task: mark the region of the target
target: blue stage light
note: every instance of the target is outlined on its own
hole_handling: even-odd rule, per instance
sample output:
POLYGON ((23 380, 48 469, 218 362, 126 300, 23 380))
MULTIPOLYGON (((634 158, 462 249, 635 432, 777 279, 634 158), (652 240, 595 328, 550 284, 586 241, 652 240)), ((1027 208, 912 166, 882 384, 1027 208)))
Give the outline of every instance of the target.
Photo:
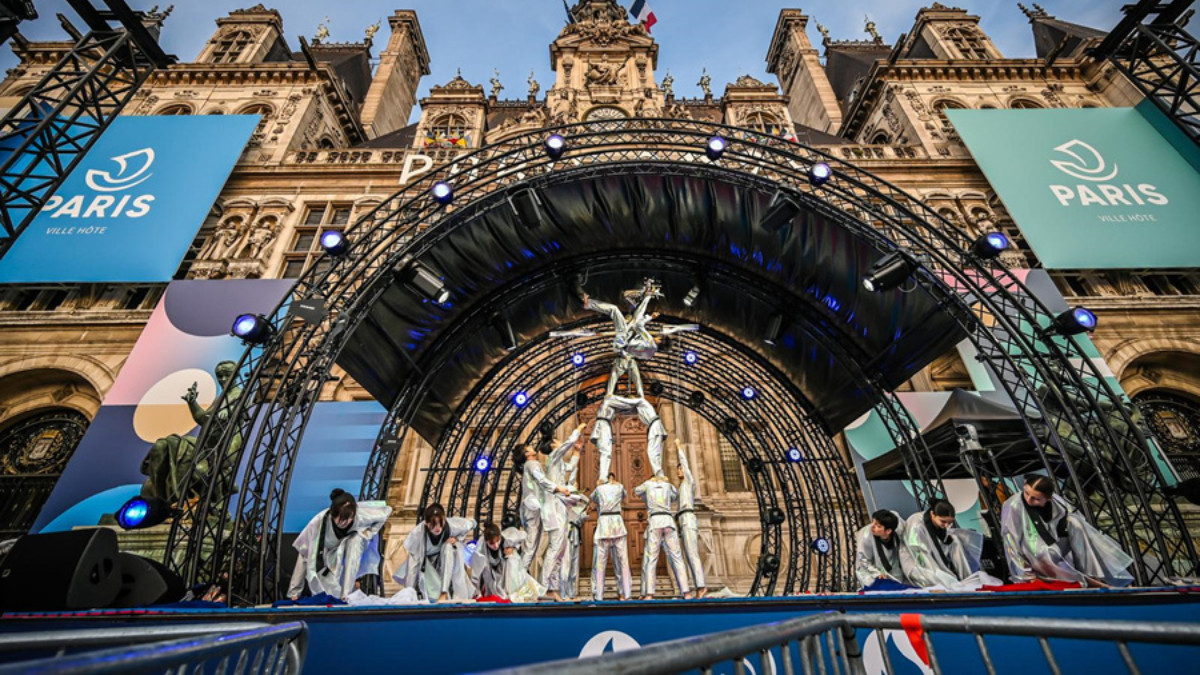
POLYGON ((749 386, 745 386, 741 391, 742 398, 748 401, 752 400, 756 397, 757 393, 753 387, 749 386))
POLYGON ((832 178, 833 174, 831 166, 824 162, 816 162, 810 168, 808 174, 810 184, 818 187, 825 184, 832 178))
POLYGON ((327 253, 332 256, 337 256, 343 254, 347 248, 347 242, 344 234, 338 230, 327 230, 320 236, 320 244, 327 253))
POLYGON ((584 354, 580 353, 576 353, 571 356, 571 362, 574 366, 579 367, 583 366, 585 363, 585 358, 584 354))
POLYGON ((972 252, 978 257, 984 259, 992 259, 997 257, 1005 250, 1009 247, 1009 240, 1003 233, 997 232, 992 232, 981 236, 974 241, 972 245, 972 252))
POLYGON ((695 365, 698 360, 698 356, 696 352, 691 350, 685 352, 683 358, 684 362, 688 365, 695 365))
POLYGON ((794 447, 788 449, 786 454, 789 461, 794 462, 801 462, 804 458, 801 449, 794 447))
POLYGON ((544 148, 547 155, 551 160, 557 161, 564 153, 566 149, 566 142, 563 136, 559 134, 551 134, 544 143, 544 148))
POLYGON ((1050 327, 1056 332, 1065 336, 1075 335, 1087 332, 1091 332, 1096 329, 1098 320, 1095 314, 1086 308, 1077 306, 1056 316, 1050 327))
POLYGON ((518 407, 523 407, 529 402, 529 397, 527 393, 523 391, 519 391, 512 395, 512 403, 518 407))
POLYGON ((449 183, 442 181, 436 181, 431 188, 431 195, 436 202, 443 205, 450 204, 453 200, 453 190, 449 183))
POLYGON ((260 314, 241 314, 235 320, 231 330, 231 334, 249 344, 261 344, 269 340, 274 330, 269 321, 260 314))
POLYGON ((474 466, 476 470, 482 473, 487 472, 490 468, 491 463, 489 457, 485 456, 480 456, 475 462, 474 466))
POLYGON ((725 139, 719 136, 713 136, 708 139, 705 146, 706 155, 711 160, 718 160, 723 154, 727 147, 727 143, 725 139))
POLYGON ((116 517, 118 524, 124 529, 128 530, 152 527, 165 521, 171 514, 170 506, 164 500, 137 496, 125 502, 117 512, 116 517))
POLYGON ((823 537, 814 538, 812 545, 815 552, 824 555, 830 553, 832 549, 832 545, 829 539, 823 537))

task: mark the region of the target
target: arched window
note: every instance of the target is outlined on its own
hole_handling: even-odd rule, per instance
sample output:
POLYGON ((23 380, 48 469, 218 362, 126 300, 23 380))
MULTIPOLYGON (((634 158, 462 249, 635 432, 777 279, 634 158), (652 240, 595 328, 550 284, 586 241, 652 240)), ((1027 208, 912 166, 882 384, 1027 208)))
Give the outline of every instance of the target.
POLYGON ((869 142, 870 144, 881 145, 891 144, 891 140, 887 132, 879 131, 873 136, 869 142))
POLYGON ((317 145, 317 149, 332 149, 336 147, 332 139, 327 136, 323 136, 318 140, 317 145))
POLYGON ((950 99, 941 99, 934 102, 932 106, 939 116, 941 120, 942 130, 948 137, 955 137, 955 132, 953 126, 945 114, 944 110, 957 109, 966 109, 967 106, 957 101, 950 99))
POLYGON ((977 30, 969 27, 956 27, 947 31, 946 36, 949 41, 956 48, 963 59, 987 59, 991 56, 988 52, 985 39, 977 30))
POLYGON ((211 62, 217 64, 229 64, 236 63, 242 54, 251 43, 251 35, 244 31, 236 31, 219 38, 213 50, 211 62))
POLYGON ((776 136, 781 135, 783 128, 779 121, 771 114, 758 111, 748 113, 743 118, 742 126, 769 135, 776 136))
POLYGON ((1012 101, 1009 106, 1012 109, 1041 109, 1045 107, 1044 105, 1029 99, 1019 98, 1012 101))
POLYGON ((1165 390, 1149 390, 1133 396, 1133 400, 1138 407, 1155 439, 1162 447, 1182 478, 1200 477, 1200 403, 1190 397, 1165 390))
POLYGON ((261 115, 261 119, 256 127, 252 138, 260 138, 274 112, 272 107, 266 104, 259 103, 257 104, 252 104, 242 109, 238 114, 251 115, 256 114, 261 115))
POLYGON ((447 114, 438 118, 427 128, 424 147, 429 148, 465 148, 471 146, 469 131, 465 118, 456 114, 447 114))
POLYGON ((161 116, 184 115, 191 115, 193 111, 191 106, 186 104, 173 104, 165 107, 160 110, 156 114, 161 116))

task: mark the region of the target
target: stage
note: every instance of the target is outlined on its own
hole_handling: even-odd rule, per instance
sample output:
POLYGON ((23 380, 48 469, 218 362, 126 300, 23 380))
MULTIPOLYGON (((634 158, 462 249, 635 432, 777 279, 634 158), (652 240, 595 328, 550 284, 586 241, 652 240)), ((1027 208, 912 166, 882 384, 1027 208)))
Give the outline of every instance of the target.
MULTIPOLYGON (((383 668, 424 673, 470 672, 594 654, 690 636, 755 625, 826 611, 947 614, 954 615, 1190 622, 1200 621, 1200 587, 1120 590, 1086 590, 1059 592, 934 594, 909 595, 877 594, 814 595, 782 598, 747 598, 521 605, 449 604, 440 606, 255 608, 210 610, 180 609, 106 610, 67 613, 9 614, 0 617, 0 633, 87 628, 130 628, 202 622, 231 622, 281 623, 300 620, 309 625, 307 673, 346 672, 383 668)), ((1101 673, 1109 656, 1091 653, 1082 642, 1074 652, 1070 642, 1055 648, 1077 660, 1095 659, 1101 673)), ((1138 658, 1147 667, 1161 655, 1164 667, 1172 659, 1171 647, 1155 647, 1155 651, 1138 658)))

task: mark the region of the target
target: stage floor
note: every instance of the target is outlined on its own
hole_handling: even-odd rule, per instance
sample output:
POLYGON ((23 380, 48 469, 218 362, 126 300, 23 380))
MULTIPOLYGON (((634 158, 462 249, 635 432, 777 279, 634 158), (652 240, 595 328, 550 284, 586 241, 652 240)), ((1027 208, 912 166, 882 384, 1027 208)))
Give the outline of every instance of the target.
POLYGON ((282 622, 302 620, 310 627, 306 671, 320 673, 403 664, 405 672, 446 673, 475 671, 590 654, 781 620, 824 611, 957 614, 1028 617, 1200 622, 1200 587, 1007 593, 861 594, 806 595, 794 597, 516 604, 457 604, 410 606, 104 610, 68 613, 12 614, 0 616, 0 633, 94 627, 125 627, 219 621, 282 622))

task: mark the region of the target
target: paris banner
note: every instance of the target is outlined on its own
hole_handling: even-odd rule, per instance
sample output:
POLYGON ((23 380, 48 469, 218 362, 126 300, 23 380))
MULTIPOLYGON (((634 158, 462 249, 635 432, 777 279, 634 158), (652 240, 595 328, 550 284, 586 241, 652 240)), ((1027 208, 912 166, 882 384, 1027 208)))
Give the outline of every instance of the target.
POLYGON ((129 116, 116 118, 0 261, 0 283, 101 282, 165 282, 173 277, 260 118, 256 115, 206 115, 202 116, 129 116))

